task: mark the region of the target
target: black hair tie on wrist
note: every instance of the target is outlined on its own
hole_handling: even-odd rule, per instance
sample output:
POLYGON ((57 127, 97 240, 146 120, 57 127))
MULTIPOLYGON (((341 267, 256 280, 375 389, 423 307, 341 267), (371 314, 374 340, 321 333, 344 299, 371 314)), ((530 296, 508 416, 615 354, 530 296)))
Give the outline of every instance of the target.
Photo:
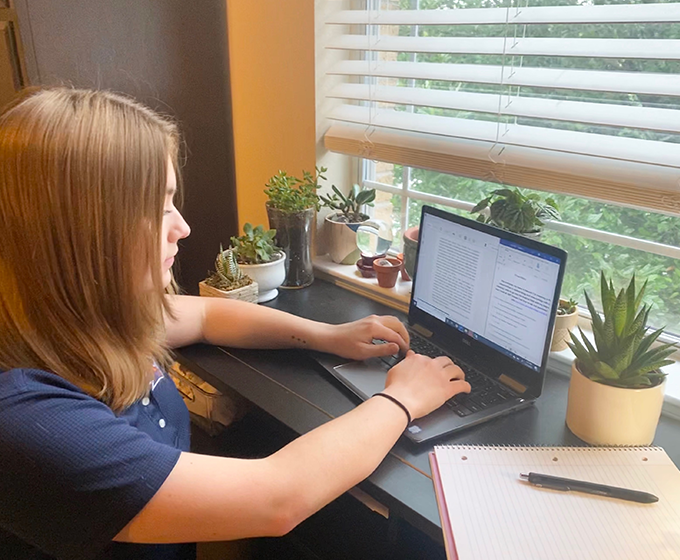
POLYGON ((379 392, 372 396, 378 396, 383 397, 389 400, 401 408, 405 413, 407 417, 408 423, 409 424, 413 421, 410 413, 406 407, 402 403, 392 396, 384 393, 379 392))

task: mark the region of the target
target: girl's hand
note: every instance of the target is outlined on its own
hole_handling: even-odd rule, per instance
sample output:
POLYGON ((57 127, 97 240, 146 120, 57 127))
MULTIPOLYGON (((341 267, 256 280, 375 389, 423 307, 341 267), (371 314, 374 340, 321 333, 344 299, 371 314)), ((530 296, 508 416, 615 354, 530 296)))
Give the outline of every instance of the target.
POLYGON ((413 419, 424 416, 440 407, 446 401, 461 392, 470 392, 471 388, 469 383, 465 379, 464 372, 447 357, 431 358, 408 351, 406 358, 389 370, 384 393, 389 394, 401 402, 409 411, 413 419))
POLYGON ((325 325, 323 331, 319 335, 319 342, 316 349, 343 357, 358 360, 401 353, 405 355, 409 348, 409 335, 403 324, 395 316, 380 316, 372 315, 357 321, 335 325, 325 325), (374 344, 373 340, 384 340, 385 344, 374 344))

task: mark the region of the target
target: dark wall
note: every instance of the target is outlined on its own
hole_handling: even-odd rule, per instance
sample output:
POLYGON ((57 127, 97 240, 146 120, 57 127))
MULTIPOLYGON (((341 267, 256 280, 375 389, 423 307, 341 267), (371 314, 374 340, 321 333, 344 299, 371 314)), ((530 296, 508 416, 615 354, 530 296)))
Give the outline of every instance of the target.
POLYGON ((171 115, 179 122, 186 144, 186 164, 183 170, 185 188, 183 213, 192 229, 192 235, 181 243, 178 278, 186 292, 197 293, 197 284, 212 267, 221 241, 225 245, 238 230, 233 149, 227 39, 226 6, 224 0, 71 0, 64 2, 49 0, 16 0, 20 29, 24 44, 29 78, 32 84, 66 84, 78 87, 105 88, 129 94, 153 108, 171 115))

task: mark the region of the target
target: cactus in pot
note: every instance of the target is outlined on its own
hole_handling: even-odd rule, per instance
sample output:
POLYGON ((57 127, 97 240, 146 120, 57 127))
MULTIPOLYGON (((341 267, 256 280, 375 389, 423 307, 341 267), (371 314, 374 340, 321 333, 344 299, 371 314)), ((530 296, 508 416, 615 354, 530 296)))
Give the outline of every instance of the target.
POLYGON ((234 250, 230 248, 225 251, 221 245, 220 250, 215 262, 215 272, 205 281, 210 285, 218 289, 228 291, 252 284, 253 280, 242 272, 238 264, 234 250))
POLYGON ((232 298, 252 302, 257 302, 258 296, 258 283, 242 272, 237 262, 236 254, 232 248, 225 250, 221 247, 215 262, 215 272, 199 284, 199 292, 201 296, 232 298))

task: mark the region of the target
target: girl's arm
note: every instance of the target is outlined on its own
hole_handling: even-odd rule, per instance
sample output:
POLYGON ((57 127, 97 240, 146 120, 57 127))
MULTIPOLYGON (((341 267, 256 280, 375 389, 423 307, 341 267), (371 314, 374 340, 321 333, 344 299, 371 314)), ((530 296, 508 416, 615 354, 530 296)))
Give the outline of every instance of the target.
POLYGON ((272 349, 283 348, 305 348, 327 352, 354 359, 363 359, 373 356, 396 354, 401 350, 404 354, 408 350, 409 336, 404 326, 397 318, 390 316, 379 317, 372 316, 354 322, 338 325, 316 322, 264 306, 231 299, 188 296, 167 296, 170 300, 176 319, 166 318, 166 335, 169 347, 179 347, 198 342, 235 347, 272 349), (389 344, 379 345, 373 344, 374 339, 384 339, 389 344))
MULTIPOLYGON (((348 413, 300 437, 268 458, 253 460, 235 459, 184 453, 160 489, 147 505, 116 537, 119 542, 164 543, 238 539, 257 536, 276 536, 285 534, 306 518, 371 474, 380 463, 406 427, 406 416, 403 410, 385 398, 375 396, 348 413)), ((470 390, 462 371, 447 358, 432 359, 409 352, 406 359, 390 370, 385 391, 404 404, 414 418, 425 415, 459 392, 470 390)))

